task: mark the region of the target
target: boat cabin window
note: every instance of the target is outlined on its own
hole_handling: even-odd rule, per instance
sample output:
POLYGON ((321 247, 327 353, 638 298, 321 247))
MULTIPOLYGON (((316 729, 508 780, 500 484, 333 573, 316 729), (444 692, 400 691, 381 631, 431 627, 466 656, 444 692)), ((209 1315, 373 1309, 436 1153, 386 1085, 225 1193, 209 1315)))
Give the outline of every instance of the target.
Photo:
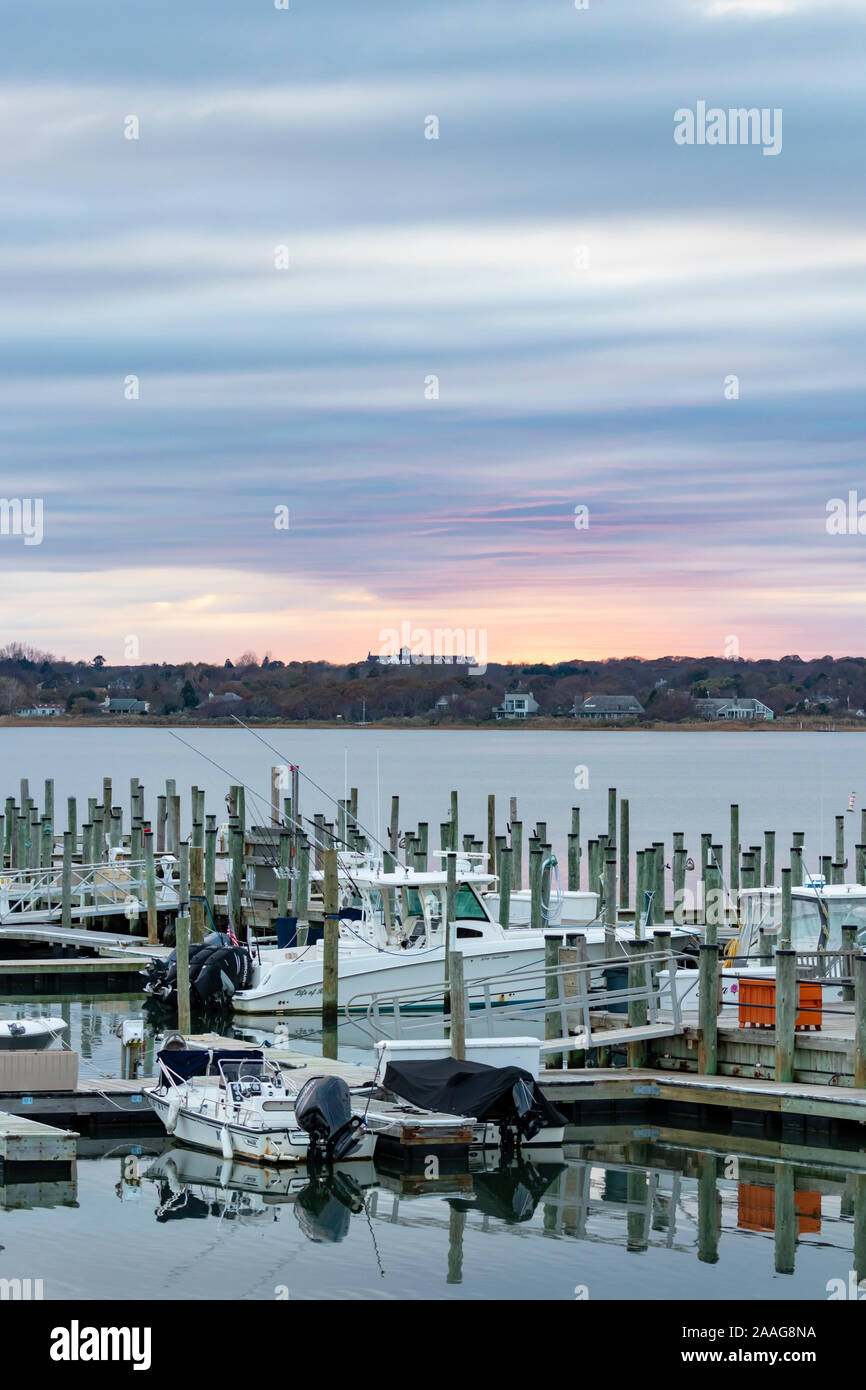
POLYGON ((479 929, 462 926, 456 927, 456 938, 477 938, 483 936, 483 931, 479 929))
POLYGON ((455 918, 460 919, 487 921, 487 915, 472 886, 466 883, 460 883, 457 888, 455 906, 455 918))

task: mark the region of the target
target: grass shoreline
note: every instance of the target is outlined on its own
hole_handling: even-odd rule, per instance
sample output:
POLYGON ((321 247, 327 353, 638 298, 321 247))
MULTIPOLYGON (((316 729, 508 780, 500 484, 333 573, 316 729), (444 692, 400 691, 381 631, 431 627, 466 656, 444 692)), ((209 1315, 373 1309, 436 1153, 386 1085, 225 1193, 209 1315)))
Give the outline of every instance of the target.
MULTIPOLYGON (((430 721, 425 718, 390 718, 362 724, 338 720, 287 721, 276 718, 244 721, 254 728, 327 730, 341 732, 350 729, 364 730, 508 732, 515 730, 526 732, 596 733, 605 731, 670 733, 693 732, 725 734, 733 731, 771 734, 775 732, 866 732, 866 719, 821 717, 781 718, 771 721, 734 720, 666 722, 660 721, 586 721, 568 717, 535 717, 526 720, 472 722, 455 720, 430 721)), ((16 716, 0 716, 0 728, 44 727, 79 728, 123 728, 200 729, 241 727, 231 720, 147 716, 102 716, 91 718, 56 716, 48 718, 20 718, 16 716)))

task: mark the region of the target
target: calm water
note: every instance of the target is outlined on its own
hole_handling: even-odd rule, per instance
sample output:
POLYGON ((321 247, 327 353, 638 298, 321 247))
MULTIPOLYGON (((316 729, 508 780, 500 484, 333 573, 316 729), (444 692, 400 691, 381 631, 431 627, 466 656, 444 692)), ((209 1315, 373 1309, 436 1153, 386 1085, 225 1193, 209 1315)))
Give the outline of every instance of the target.
MULTIPOLYGON (((195 784, 206 789, 208 810, 223 818, 225 794, 230 781, 245 782, 256 794, 247 801, 249 822, 267 817, 271 765, 294 762, 331 797, 341 797, 349 786, 359 787, 359 817, 375 835, 388 826, 391 795, 399 795, 401 827, 429 820, 432 844, 438 843, 438 822, 448 818, 450 789, 459 789, 461 828, 486 836, 487 794, 496 793, 499 828, 503 826, 513 794, 525 827, 546 819, 555 850, 563 858, 572 805, 580 805, 583 838, 607 828, 607 788, 614 785, 630 802, 632 847, 638 848, 683 829, 691 851, 704 830, 727 843, 730 802, 740 802, 742 845, 758 843, 767 827, 779 831, 779 847, 789 844, 792 830, 805 830, 809 864, 817 869, 816 856, 833 851, 833 816, 846 810, 851 791, 858 792, 857 815, 846 817, 849 851, 859 836, 859 809, 865 802, 860 779, 866 766, 866 733, 776 733, 765 730, 670 734, 617 731, 533 732, 505 731, 264 730, 276 754, 243 729, 183 729, 180 736, 226 770, 225 774, 182 745, 166 729, 38 728, 0 729, 3 776, 0 795, 17 794, 20 777, 30 778, 31 795, 41 800, 43 779, 54 776, 58 826, 65 825, 65 797, 76 794, 80 808, 88 795, 100 797, 102 775, 113 777, 116 799, 128 807, 129 777, 138 776, 145 785, 148 814, 155 814, 155 798, 173 776, 183 797, 183 829, 189 830, 189 787, 195 784), (575 790, 575 777, 589 785, 575 790)), ((334 813, 324 796, 302 780, 302 811, 334 813)))
POLYGON ((826 1299, 829 1279, 847 1280, 852 1261, 855 1196, 852 1177, 835 1165, 779 1164, 740 1155, 737 1180, 724 1177, 724 1155, 659 1138, 649 1143, 638 1129, 605 1130, 603 1143, 584 1130, 543 1161, 441 1176, 436 1180, 395 1175, 367 1163, 343 1165, 332 1181, 316 1184, 302 1171, 267 1174, 250 1168, 225 1169, 219 1160, 161 1142, 85 1141, 74 1182, 0 1187, 0 1277, 43 1278, 45 1298, 298 1299, 574 1299, 577 1292, 592 1299, 826 1299), (793 1178, 793 1204, 781 1238, 772 1226, 793 1178))
MULTIPOLYGON (((799 1164, 790 1145, 782 1163, 771 1143, 643 1128, 569 1131, 565 1148, 528 1167, 409 1179, 365 1165, 346 1165, 335 1185, 318 1188, 304 1172, 269 1176, 149 1139, 82 1140, 74 1182, 0 1185, 0 1277, 43 1278, 46 1298, 439 1298, 574 1299, 576 1287, 595 1299, 825 1299, 828 1280, 849 1278, 856 1228, 866 1232, 866 1184, 852 1155, 827 1149, 799 1164)), ((358 785, 362 818, 374 832, 386 826, 392 792, 401 796, 401 823, 436 822, 447 817, 450 788, 460 788, 461 826, 485 832, 487 792, 496 792, 500 823, 514 794, 525 824, 544 817, 561 856, 572 804, 580 804, 584 837, 605 827, 609 784, 630 798, 634 847, 682 829, 692 851, 702 829, 726 840, 729 802, 740 801, 742 843, 756 843, 765 829, 806 831, 810 860, 832 849, 833 819, 857 788, 866 735, 721 732, 702 734, 468 732, 267 731, 277 755, 240 730, 195 730, 182 734, 227 770, 217 771, 160 730, 0 729, 5 790, 17 793, 22 775, 40 797, 42 778, 54 775, 61 826, 65 796, 101 795, 101 776, 110 775, 125 802, 133 774, 145 781, 150 812, 166 776, 206 788, 209 809, 221 814, 227 782, 242 779, 262 797, 248 802, 249 819, 265 819, 270 765, 292 759, 335 797, 358 785), (589 787, 575 791, 575 769, 587 768, 589 787)), ((142 1011, 139 998, 0 1000, 0 1018, 43 1012, 64 1016, 85 1077, 118 1075, 120 1064, 119 1022, 142 1011)), ((308 1019, 291 1026, 292 1045, 315 1053, 321 1040, 308 1019)), ((368 1039, 347 1024, 340 1055, 361 1058, 368 1039)), ((306 787, 305 813, 327 808, 323 796, 306 787)), ((846 818, 849 848, 859 836, 859 815, 846 818)))

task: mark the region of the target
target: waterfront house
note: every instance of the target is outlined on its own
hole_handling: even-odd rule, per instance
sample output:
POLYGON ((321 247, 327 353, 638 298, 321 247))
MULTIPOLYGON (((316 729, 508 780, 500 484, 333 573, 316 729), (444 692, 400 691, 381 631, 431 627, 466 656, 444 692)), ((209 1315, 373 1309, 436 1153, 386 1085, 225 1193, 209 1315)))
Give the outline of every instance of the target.
POLYGON ((636 697, 629 695, 587 695, 584 700, 575 699, 573 712, 575 717, 580 718, 600 720, 618 720, 636 718, 644 713, 644 709, 636 697))
POLYGON ((493 712, 497 720, 508 719, 524 719, 538 712, 539 706, 533 697, 531 692, 509 692, 504 697, 502 705, 494 707, 493 712))
POLYGON ((755 698, 705 698, 696 700, 696 705, 705 719, 773 720, 773 712, 766 704, 755 698))
POLYGON ((148 712, 150 707, 149 702, 131 698, 116 698, 107 696, 102 705, 103 712, 110 714, 143 714, 148 712))
POLYGON ((16 711, 17 717, 45 718, 62 715, 65 711, 65 706, 61 703, 48 702, 44 703, 37 703, 30 706, 16 711))

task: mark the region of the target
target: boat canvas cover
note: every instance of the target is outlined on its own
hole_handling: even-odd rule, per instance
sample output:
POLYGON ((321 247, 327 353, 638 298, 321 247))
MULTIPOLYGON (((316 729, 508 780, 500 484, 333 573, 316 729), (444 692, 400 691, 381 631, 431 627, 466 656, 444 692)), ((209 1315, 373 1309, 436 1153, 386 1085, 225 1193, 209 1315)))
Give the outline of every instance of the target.
POLYGON ((520 1082, 531 1091, 533 1109, 542 1127, 558 1128, 566 1124, 565 1117, 546 1100, 531 1073, 517 1066, 495 1067, 485 1064, 445 1057, 433 1060, 392 1061, 385 1070, 384 1087, 421 1108, 491 1121, 511 1119, 514 1111, 514 1089, 520 1082))
POLYGON ((216 1071, 219 1063, 229 1061, 238 1062, 263 1061, 263 1053, 259 1051, 250 1051, 235 1049, 218 1049, 198 1048, 196 1049, 164 1049, 158 1055, 158 1062, 168 1068, 174 1075, 186 1080, 207 1074, 209 1069, 216 1071))

